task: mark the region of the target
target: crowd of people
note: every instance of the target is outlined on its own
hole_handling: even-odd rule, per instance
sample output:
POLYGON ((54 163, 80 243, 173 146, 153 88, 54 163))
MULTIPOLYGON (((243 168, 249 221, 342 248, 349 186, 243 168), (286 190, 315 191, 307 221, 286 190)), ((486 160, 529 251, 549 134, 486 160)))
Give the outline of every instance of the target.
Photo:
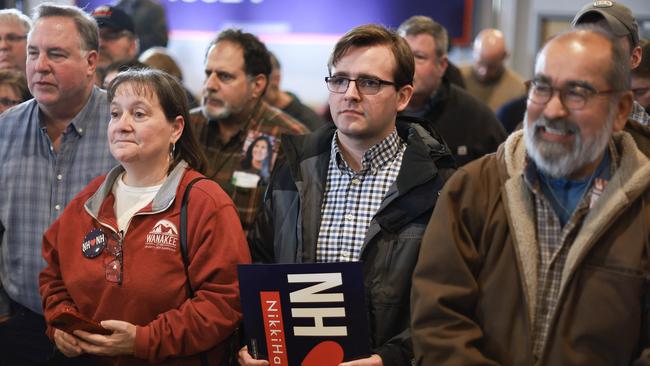
POLYGON ((526 81, 505 65, 508 55, 504 34, 497 29, 482 29, 473 43, 473 64, 456 67, 448 58, 449 41, 446 29, 430 17, 415 14, 394 30, 370 23, 352 28, 338 40, 330 56, 323 87, 329 91, 329 121, 317 115, 294 94, 280 89, 281 64, 256 35, 237 29, 224 29, 206 46, 202 94, 198 101, 184 86, 181 70, 166 50, 167 31, 160 5, 150 0, 125 0, 87 12, 75 6, 45 3, 36 7, 31 18, 14 9, 0 10, 0 126, 0 271, 0 365, 270 365, 272 360, 256 359, 239 330, 242 321, 237 264, 362 262, 366 312, 370 334, 367 357, 343 362, 340 366, 465 365, 650 365, 650 115, 650 42, 639 38, 639 25, 629 8, 612 1, 590 2, 576 12, 571 29, 550 38, 536 56, 533 79, 526 81), (62 314, 94 326, 72 329, 63 326, 62 314))

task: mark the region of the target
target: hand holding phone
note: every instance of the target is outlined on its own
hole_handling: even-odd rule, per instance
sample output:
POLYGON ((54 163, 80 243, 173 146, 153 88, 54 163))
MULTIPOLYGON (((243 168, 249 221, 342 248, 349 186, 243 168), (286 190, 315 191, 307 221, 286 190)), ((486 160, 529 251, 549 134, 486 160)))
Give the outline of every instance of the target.
POLYGON ((112 334, 112 331, 104 328, 97 322, 84 316, 71 306, 64 306, 55 313, 50 323, 52 326, 72 335, 74 330, 82 330, 90 333, 108 335, 112 334))

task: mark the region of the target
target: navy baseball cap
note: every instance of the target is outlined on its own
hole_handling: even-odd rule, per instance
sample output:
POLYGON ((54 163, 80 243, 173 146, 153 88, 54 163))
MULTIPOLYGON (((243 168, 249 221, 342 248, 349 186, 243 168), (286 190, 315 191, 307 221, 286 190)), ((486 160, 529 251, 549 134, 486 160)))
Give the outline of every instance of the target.
POLYGON ((135 30, 133 22, 131 18, 127 13, 120 9, 109 5, 103 5, 96 8, 91 15, 97 21, 99 28, 109 28, 118 31, 127 30, 135 34, 135 30))

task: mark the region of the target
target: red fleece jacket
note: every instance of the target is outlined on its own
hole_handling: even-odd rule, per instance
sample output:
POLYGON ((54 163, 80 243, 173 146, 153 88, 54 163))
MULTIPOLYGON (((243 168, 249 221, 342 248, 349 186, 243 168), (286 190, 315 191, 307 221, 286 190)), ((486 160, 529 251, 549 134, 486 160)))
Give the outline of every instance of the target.
MULTIPOLYGON (((176 365, 199 365, 198 353, 211 349, 209 359, 216 360, 223 351, 219 346, 233 331, 241 319, 236 264, 250 262, 250 255, 237 213, 232 202, 216 183, 208 180, 199 181, 191 190, 188 206, 188 248, 190 281, 195 291, 195 297, 188 300, 185 286, 186 280, 178 236, 180 225, 180 202, 187 184, 199 174, 191 170, 186 170, 169 200, 170 206, 153 213, 151 203, 133 217, 124 236, 122 285, 105 280, 105 262, 110 256, 105 249, 98 257, 90 259, 83 256, 81 247, 83 239, 92 229, 109 226, 116 230, 117 226, 114 209, 114 198, 110 191, 102 199, 97 218, 93 217, 86 203, 100 188, 107 176, 96 178, 71 202, 60 217, 45 233, 42 252, 47 264, 40 276, 40 289, 48 328, 47 333, 52 338, 53 328, 49 326, 52 314, 61 307, 67 305, 75 306, 82 314, 98 321, 113 319, 126 321, 136 325, 135 357, 120 357, 108 360, 112 364, 133 365, 164 361, 176 365)), ((158 199, 165 187, 163 186, 154 200, 158 199)))

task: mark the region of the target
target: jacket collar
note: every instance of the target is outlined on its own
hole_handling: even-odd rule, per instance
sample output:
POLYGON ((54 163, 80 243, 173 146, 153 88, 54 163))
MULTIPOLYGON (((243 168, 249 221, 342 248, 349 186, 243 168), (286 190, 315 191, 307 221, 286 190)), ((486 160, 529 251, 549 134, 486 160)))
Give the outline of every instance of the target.
MULTIPOLYGON (((437 197, 432 191, 432 187, 426 183, 437 177, 439 168, 454 168, 454 163, 448 148, 436 132, 424 127, 428 125, 423 120, 409 117, 399 117, 396 127, 398 134, 407 144, 399 174, 395 183, 390 188, 375 217, 377 221, 371 224, 363 246, 383 229, 395 233, 402 227, 432 208, 437 197), (406 193, 419 189, 417 193, 407 196, 406 193), (431 197, 429 202, 422 202, 425 197, 431 197), (390 206, 390 210, 385 209, 390 206)), ((302 221, 304 225, 302 229, 304 243, 316 243, 321 218, 320 212, 330 156, 331 143, 336 127, 331 123, 307 135, 282 136, 282 147, 300 198, 302 221)), ((311 254, 306 252, 308 245, 302 251, 307 261, 311 254)), ((437 179, 440 187, 444 184, 444 179, 437 179)))
MULTIPOLYGON (((620 158, 618 167, 596 204, 585 218, 582 227, 573 242, 567 256, 561 279, 560 296, 586 255, 617 215, 627 207, 650 187, 650 162, 637 147, 632 137, 626 132, 613 133, 612 140, 620 158)), ((500 169, 500 178, 503 184, 502 192, 509 222, 518 258, 528 302, 530 321, 534 322, 534 310, 536 305, 537 281, 537 268, 538 246, 536 232, 535 212, 532 195, 524 181, 523 174, 526 164, 526 152, 524 142, 523 131, 518 131, 511 134, 506 141, 497 151, 497 157, 506 163, 500 169)))
MULTIPOLYGON (((186 161, 180 161, 169 174, 167 178, 154 198, 151 205, 151 212, 163 211, 169 207, 173 201, 176 195, 176 191, 187 165, 186 161)), ((93 217, 98 218, 102 204, 108 195, 112 193, 112 188, 117 178, 124 170, 123 166, 119 165, 110 170, 103 182, 94 194, 85 202, 84 207, 93 217)))

